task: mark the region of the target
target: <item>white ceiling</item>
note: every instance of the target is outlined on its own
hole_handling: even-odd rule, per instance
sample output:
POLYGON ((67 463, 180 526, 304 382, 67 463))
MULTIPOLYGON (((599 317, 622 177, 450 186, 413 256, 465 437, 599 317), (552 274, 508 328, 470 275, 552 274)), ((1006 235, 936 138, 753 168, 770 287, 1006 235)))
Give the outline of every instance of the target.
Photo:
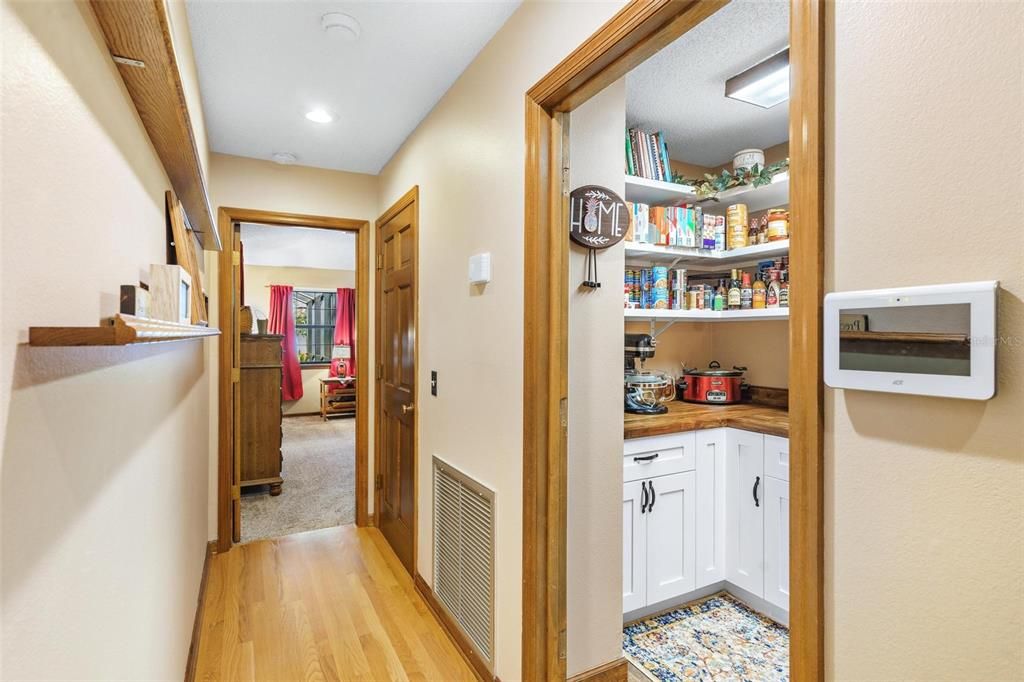
POLYGON ((517 7, 519 2, 480 0, 449 2, 422 0, 411 2, 333 2, 321 0, 187 0, 188 16, 199 77, 202 102, 211 150, 218 152, 267 160, 280 151, 295 154, 300 165, 376 174, 517 7), (329 12, 345 12, 358 19, 362 36, 351 44, 329 37, 320 27, 321 16, 329 12), (333 123, 319 124, 304 119, 305 112, 319 106, 337 114, 333 123))
POLYGON ((241 240, 243 244, 244 266, 254 265, 316 268, 340 270, 356 270, 356 238, 354 232, 313 228, 268 226, 243 222, 241 226, 241 240))
POLYGON ((730 161, 736 151, 747 148, 766 148, 788 140, 788 102, 766 109, 724 97, 725 81, 786 47, 789 42, 789 2, 777 0, 735 0, 730 3, 627 75, 627 124, 649 131, 664 131, 670 158, 700 165, 714 167, 730 161))

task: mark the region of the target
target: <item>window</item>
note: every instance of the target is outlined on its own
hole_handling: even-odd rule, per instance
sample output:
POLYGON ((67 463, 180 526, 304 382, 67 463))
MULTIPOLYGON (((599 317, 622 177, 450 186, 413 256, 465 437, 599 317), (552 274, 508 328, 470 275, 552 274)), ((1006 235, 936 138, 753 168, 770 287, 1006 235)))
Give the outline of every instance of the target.
POLYGON ((296 334, 296 344, 300 365, 330 363, 332 355, 336 316, 336 302, 337 297, 335 292, 326 292, 293 290, 293 304, 296 334))

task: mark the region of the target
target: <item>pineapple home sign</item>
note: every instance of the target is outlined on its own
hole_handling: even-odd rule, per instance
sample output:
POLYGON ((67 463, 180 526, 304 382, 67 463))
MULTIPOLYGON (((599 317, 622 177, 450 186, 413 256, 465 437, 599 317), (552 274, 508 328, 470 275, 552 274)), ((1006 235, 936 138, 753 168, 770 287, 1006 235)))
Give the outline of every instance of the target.
POLYGON ((586 185, 573 190, 570 195, 570 220, 569 231, 571 240, 588 249, 586 265, 586 277, 582 284, 589 288, 598 288, 596 250, 610 247, 618 243, 626 236, 630 221, 630 213, 624 201, 614 192, 604 187, 593 185, 586 185))

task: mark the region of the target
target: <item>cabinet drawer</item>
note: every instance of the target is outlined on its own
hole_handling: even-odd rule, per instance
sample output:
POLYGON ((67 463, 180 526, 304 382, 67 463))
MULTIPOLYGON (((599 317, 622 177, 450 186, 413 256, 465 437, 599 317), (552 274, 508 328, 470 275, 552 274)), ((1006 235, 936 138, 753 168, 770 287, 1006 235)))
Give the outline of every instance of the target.
POLYGON ((695 469, 695 458, 696 438, 694 432, 629 440, 625 442, 623 466, 623 481, 627 482, 688 471, 695 469))
POLYGON ((789 482, 789 443, 787 438, 769 435, 764 435, 764 471, 765 475, 789 482))

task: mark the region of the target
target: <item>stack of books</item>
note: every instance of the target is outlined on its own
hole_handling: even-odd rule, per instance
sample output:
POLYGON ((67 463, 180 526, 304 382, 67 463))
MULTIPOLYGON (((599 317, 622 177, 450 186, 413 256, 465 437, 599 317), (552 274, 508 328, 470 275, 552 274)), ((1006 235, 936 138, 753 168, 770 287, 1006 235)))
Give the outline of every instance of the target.
POLYGON ((630 175, 655 180, 671 182, 672 178, 672 171, 670 166, 669 157, 663 133, 648 133, 631 127, 626 134, 626 172, 630 175))

